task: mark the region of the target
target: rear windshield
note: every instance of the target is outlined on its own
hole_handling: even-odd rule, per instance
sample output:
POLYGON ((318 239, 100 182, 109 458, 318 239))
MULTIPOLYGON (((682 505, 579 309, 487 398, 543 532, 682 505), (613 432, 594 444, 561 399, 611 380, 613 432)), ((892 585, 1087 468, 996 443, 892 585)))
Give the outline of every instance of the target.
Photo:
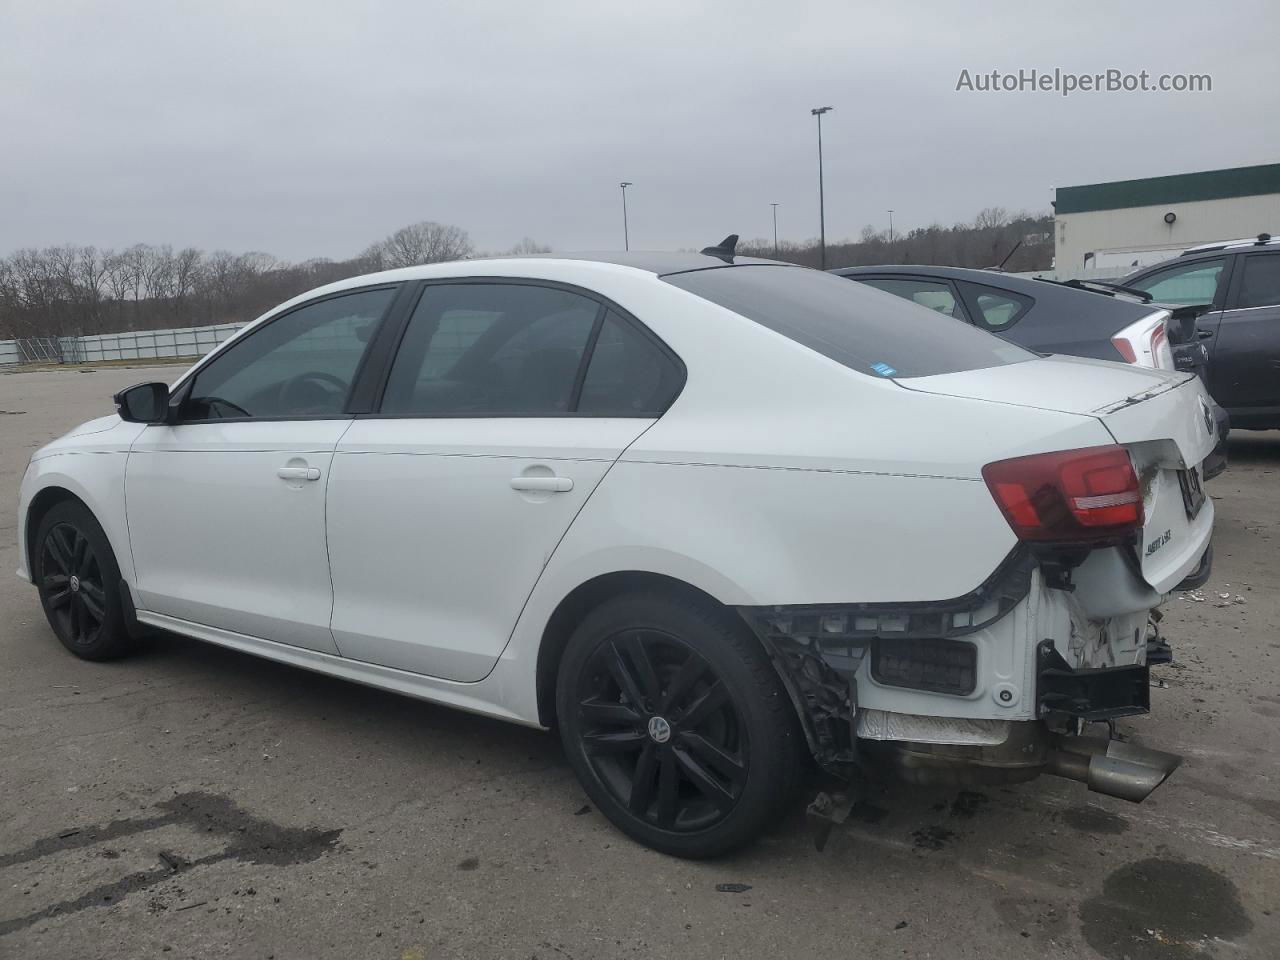
POLYGON ((810 269, 784 266, 745 265, 708 269, 664 276, 664 281, 735 312, 859 372, 872 376, 911 378, 991 367, 1035 359, 1035 354, 946 315, 848 279, 810 269))

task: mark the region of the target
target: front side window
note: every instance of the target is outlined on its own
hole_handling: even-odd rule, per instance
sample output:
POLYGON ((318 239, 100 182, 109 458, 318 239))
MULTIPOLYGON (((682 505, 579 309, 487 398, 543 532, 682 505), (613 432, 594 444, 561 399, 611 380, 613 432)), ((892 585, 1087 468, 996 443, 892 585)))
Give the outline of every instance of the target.
POLYGON ((321 418, 343 415, 360 361, 395 293, 391 287, 323 299, 298 308, 271 321, 230 346, 197 372, 183 407, 184 420, 321 418))
POLYGON ((1280 254, 1266 253, 1247 255, 1243 259, 1243 266, 1236 306, 1240 308, 1262 307, 1280 304, 1280 254))
POLYGON ((552 416, 570 412, 579 372, 600 307, 596 301, 576 293, 551 287, 506 283, 432 284, 425 288, 406 329, 391 370, 380 410, 390 416, 552 416))
POLYGON ((1127 285, 1151 294, 1153 300, 1159 303, 1175 305, 1197 305, 1213 303, 1224 272, 1225 258, 1206 261, 1201 260, 1169 268, 1135 281, 1127 285))
POLYGON ((966 324, 892 297, 885 297, 843 277, 800 267, 763 265, 739 265, 666 275, 661 279, 751 320, 858 372, 870 376, 911 378, 986 368, 1035 359, 1037 355, 966 324))
POLYGON ((1033 302, 1031 298, 984 285, 965 282, 963 286, 970 301, 977 309, 976 323, 994 333, 998 333, 1008 329, 1029 310, 1033 302))
POLYGON ((940 282, 911 278, 874 278, 860 282, 900 297, 909 300, 950 317, 965 319, 957 307, 957 302, 948 284, 940 282))

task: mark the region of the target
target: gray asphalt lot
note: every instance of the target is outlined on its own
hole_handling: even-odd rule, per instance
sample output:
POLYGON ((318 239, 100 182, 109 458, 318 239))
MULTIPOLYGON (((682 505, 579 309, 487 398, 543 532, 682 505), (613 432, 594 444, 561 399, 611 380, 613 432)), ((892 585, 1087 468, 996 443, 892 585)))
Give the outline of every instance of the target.
POLYGON ((175 367, 0 374, 0 769, 0 958, 482 958, 712 957, 1161 958, 1280 956, 1280 506, 1280 432, 1236 435, 1230 471, 1208 485, 1218 511, 1215 571, 1201 602, 1171 599, 1165 627, 1178 661, 1159 670, 1151 716, 1121 723, 1124 735, 1186 755, 1185 765, 1146 803, 1137 807, 1049 777, 1018 787, 964 791, 877 784, 821 854, 815 851, 800 809, 755 847, 725 861, 687 864, 631 844, 588 807, 553 737, 313 675, 185 639, 162 636, 135 658, 104 665, 76 661, 52 637, 32 587, 16 578, 16 492, 30 452, 80 421, 109 412, 112 392, 135 381, 174 378, 175 367), (1220 592, 1246 601, 1218 607, 1220 592))

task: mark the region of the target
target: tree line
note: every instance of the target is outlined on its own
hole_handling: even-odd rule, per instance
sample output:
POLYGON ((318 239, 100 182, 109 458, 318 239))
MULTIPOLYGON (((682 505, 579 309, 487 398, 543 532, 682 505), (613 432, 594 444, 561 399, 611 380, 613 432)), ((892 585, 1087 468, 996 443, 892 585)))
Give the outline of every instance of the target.
MULTIPOLYGON (((322 284, 378 270, 478 256, 468 232, 457 226, 426 221, 403 227, 349 260, 312 259, 293 264, 259 252, 237 253, 145 244, 114 251, 74 245, 20 250, 0 260, 0 339, 83 335, 248 321, 283 301, 322 284)), ((980 267, 1003 266, 1010 271, 1046 269, 1052 261, 1053 222, 1050 215, 1010 214, 1000 208, 987 208, 971 223, 913 229, 897 236, 866 227, 858 239, 827 244, 827 267, 884 263, 917 263, 980 267)), ((811 266, 820 264, 817 239, 801 243, 781 241, 777 258, 811 266)), ((772 241, 757 239, 738 244, 740 253, 774 258, 772 241)), ((526 237, 505 254, 550 253, 550 248, 526 237)))
MULTIPOLYGON (((888 231, 865 226, 857 241, 827 242, 826 267, 896 264, 940 265, 977 268, 1000 268, 1008 272, 1021 272, 1050 269, 1053 261, 1054 224, 1052 214, 1012 213, 1000 207, 989 207, 980 212, 974 221, 945 227, 936 224, 890 235, 888 231)), ((801 243, 780 240, 776 255, 772 239, 759 238, 739 243, 737 250, 743 254, 784 260, 813 267, 820 266, 820 248, 817 238, 801 243)))
MULTIPOLYGON (((465 229, 427 221, 401 228, 349 260, 312 259, 293 264, 264 253, 207 252, 194 248, 175 249, 169 245, 138 244, 120 251, 75 245, 19 250, 0 261, 0 339, 84 335, 247 321, 305 290, 348 277, 398 267, 473 257, 477 253, 465 229)), ((526 237, 508 253, 546 253, 551 249, 526 237)))

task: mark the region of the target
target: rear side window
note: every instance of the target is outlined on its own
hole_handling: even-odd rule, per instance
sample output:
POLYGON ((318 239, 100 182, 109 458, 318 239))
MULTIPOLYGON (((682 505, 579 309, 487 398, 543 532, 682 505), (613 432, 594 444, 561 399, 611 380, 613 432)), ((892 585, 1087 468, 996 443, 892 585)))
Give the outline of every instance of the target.
POLYGON ((1268 254, 1247 255, 1243 257, 1243 267, 1236 307, 1241 308, 1261 307, 1280 304, 1280 254, 1268 254))
POLYGON ((967 296, 976 309, 975 323, 994 333, 1003 332, 1013 325, 1029 310, 1033 303, 1031 298, 1008 291, 964 281, 962 285, 967 296))
POLYGON ((871 376, 910 378, 992 367, 1034 359, 1035 354, 937 312, 834 275, 799 267, 742 265, 663 276, 664 281, 735 312, 856 371, 871 376))
POLYGON ((611 310, 605 318, 593 350, 582 388, 578 408, 579 413, 592 416, 619 416, 660 415, 672 401, 683 380, 680 370, 656 343, 611 310))
POLYGON ((389 376, 381 407, 382 413, 399 416, 556 416, 570 411, 574 387, 600 307, 596 301, 572 292, 551 287, 506 283, 469 283, 461 284, 434 284, 425 288, 405 332, 389 376))
POLYGON ((939 282, 912 278, 872 278, 860 282, 929 308, 950 317, 963 319, 963 314, 958 308, 957 302, 948 284, 939 282))

